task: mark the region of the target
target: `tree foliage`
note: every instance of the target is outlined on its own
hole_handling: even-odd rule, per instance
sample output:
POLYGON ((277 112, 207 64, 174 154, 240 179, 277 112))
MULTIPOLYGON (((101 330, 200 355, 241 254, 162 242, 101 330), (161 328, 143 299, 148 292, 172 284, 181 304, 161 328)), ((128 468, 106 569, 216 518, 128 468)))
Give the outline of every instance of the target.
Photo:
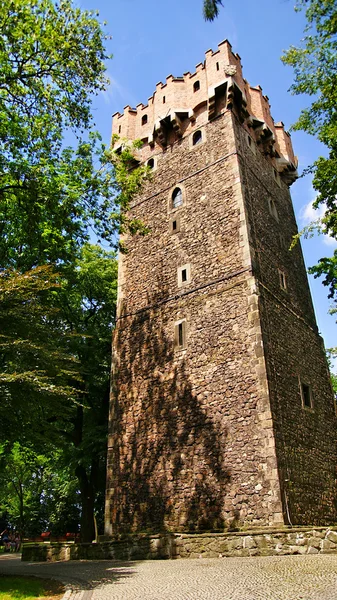
POLYGON ((1 440, 8 454, 17 447, 16 460, 23 453, 35 452, 40 463, 58 454, 58 462, 76 483, 82 498, 82 530, 86 541, 93 540, 93 512, 98 499, 102 500, 104 486, 110 359, 110 337, 114 319, 116 295, 116 263, 114 254, 88 244, 92 233, 112 247, 117 245, 117 231, 146 232, 141 222, 126 220, 125 211, 148 171, 147 167, 137 167, 131 146, 124 143, 124 150, 118 156, 104 145, 95 128, 91 112, 92 98, 107 87, 105 61, 108 57, 105 48, 106 37, 95 13, 76 8, 70 0, 0 0, 0 266, 0 396, 1 440))
POLYGON ((218 16, 220 6, 224 6, 222 0, 204 0, 203 9, 203 13, 205 20, 212 21, 218 16))
POLYGON ((69 0, 62 0, 58 3, 48 0, 1 0, 0 24, 0 264, 4 267, 13 267, 26 270, 43 263, 70 260, 94 230, 99 238, 108 240, 113 246, 121 207, 125 209, 125 199, 115 173, 120 161, 111 162, 111 153, 102 143, 100 135, 95 131, 91 111, 92 97, 107 87, 104 60, 108 58, 104 47, 106 37, 94 13, 75 8, 69 0), (72 146, 66 144, 66 140, 74 140, 72 146))
MULTIPOLYGON (((307 21, 305 34, 300 47, 292 47, 284 54, 283 61, 294 68, 295 79, 290 91, 295 94, 306 94, 312 97, 312 102, 310 106, 302 111, 294 129, 304 131, 317 137, 328 149, 328 157, 319 157, 307 171, 311 171, 313 175, 313 185, 318 194, 314 204, 314 208, 324 207, 324 216, 311 225, 310 231, 315 227, 321 232, 337 239, 337 208, 336 204, 337 188, 337 4, 336 0, 301 0, 297 6, 298 10, 305 9, 307 21)), ((329 287, 329 297, 336 298, 337 286, 337 251, 332 258, 323 257, 316 266, 309 268, 315 277, 324 276, 323 284, 329 287)))
POLYGON ((63 534, 67 531, 76 532, 78 527, 79 517, 79 498, 76 486, 76 482, 71 476, 70 469, 65 465, 59 463, 61 452, 53 451, 48 455, 36 452, 30 445, 25 445, 15 442, 11 447, 6 444, 0 445, 0 460, 1 480, 2 484, 0 488, 0 513, 7 514, 8 519, 11 527, 27 537, 38 536, 44 531, 52 529, 54 535, 63 534))
POLYGON ((67 404, 70 399, 76 399, 78 393, 74 382, 80 378, 77 361, 74 355, 69 354, 66 337, 61 330, 55 331, 52 324, 56 317, 56 309, 47 305, 46 296, 49 291, 58 287, 58 276, 51 267, 45 266, 23 273, 11 270, 4 270, 0 275, 0 391, 1 398, 0 409, 0 418, 2 425, 0 432, 0 442, 9 439, 15 440, 18 435, 22 437, 28 428, 31 434, 37 434, 36 423, 44 422, 57 403, 67 404))

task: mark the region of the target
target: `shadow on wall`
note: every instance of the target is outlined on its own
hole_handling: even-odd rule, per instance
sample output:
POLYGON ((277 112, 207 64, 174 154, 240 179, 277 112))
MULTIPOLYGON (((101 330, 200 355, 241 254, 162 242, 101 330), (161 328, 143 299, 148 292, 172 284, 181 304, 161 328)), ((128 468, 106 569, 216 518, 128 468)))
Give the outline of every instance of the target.
MULTIPOLYGON (((130 531, 197 530, 222 529, 224 525, 222 513, 224 496, 231 476, 223 463, 224 448, 227 434, 221 419, 216 422, 212 420, 207 403, 208 394, 204 387, 195 392, 188 377, 187 358, 174 350, 173 339, 168 337, 163 326, 167 321, 170 328, 175 320, 176 306, 170 316, 167 304, 120 320, 116 335, 119 359, 118 387, 114 402, 111 426, 114 442, 114 448, 111 462, 113 494, 111 510, 114 533, 130 531)), ((157 298, 151 298, 151 305, 155 306, 157 298)))

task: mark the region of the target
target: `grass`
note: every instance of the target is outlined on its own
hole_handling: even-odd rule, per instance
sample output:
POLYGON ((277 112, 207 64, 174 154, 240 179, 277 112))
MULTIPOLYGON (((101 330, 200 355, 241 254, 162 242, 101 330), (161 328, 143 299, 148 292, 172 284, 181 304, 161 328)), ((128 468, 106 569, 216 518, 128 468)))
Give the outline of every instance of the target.
POLYGON ((60 600, 64 592, 63 586, 58 582, 53 580, 49 580, 32 577, 0 576, 0 600, 35 600, 39 599, 48 600, 60 600))

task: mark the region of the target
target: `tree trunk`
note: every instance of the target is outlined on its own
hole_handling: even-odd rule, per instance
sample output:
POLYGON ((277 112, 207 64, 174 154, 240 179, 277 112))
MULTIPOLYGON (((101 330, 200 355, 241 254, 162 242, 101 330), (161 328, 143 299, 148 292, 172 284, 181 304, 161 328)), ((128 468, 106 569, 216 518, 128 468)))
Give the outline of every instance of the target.
POLYGON ((92 483, 88 479, 86 471, 84 467, 80 465, 76 469, 76 475, 78 478, 80 486, 81 500, 82 511, 81 514, 81 520, 80 541, 82 542, 91 543, 95 538, 94 506, 95 493, 92 483))

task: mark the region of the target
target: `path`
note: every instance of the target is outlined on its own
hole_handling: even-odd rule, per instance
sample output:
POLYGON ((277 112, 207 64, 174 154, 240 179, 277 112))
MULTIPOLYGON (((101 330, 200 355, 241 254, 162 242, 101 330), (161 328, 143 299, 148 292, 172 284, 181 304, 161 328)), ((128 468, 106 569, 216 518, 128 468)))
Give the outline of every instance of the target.
POLYGON ((199 559, 120 562, 114 561, 76 561, 52 563, 21 563, 19 558, 2 556, 0 560, 0 573, 12 573, 36 575, 44 577, 57 579, 71 585, 72 593, 68 591, 65 596, 74 600, 302 600, 337 600, 337 555, 310 555, 300 556, 206 559, 199 559))

